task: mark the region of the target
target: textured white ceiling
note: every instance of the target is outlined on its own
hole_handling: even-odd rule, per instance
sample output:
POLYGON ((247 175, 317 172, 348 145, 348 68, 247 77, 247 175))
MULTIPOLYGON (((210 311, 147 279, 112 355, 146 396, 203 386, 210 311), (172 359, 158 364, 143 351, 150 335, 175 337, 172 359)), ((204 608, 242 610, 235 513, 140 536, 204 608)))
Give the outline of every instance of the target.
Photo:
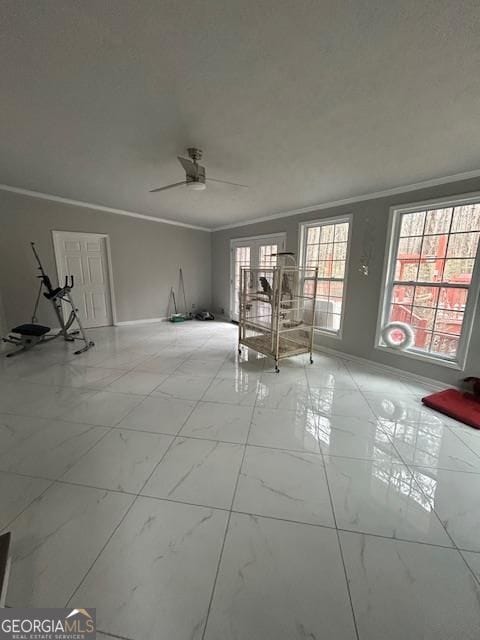
POLYGON ((0 10, 0 182, 11 185, 199 225, 216 226, 480 168, 479 142, 480 88, 480 15, 478 1, 426 0, 189 0, 81 0, 2 0, 0 10), (183 179, 183 172, 175 157, 190 145, 202 146, 208 176, 250 184, 249 191, 213 184, 204 192, 193 193, 184 189, 149 195, 148 189, 183 179))

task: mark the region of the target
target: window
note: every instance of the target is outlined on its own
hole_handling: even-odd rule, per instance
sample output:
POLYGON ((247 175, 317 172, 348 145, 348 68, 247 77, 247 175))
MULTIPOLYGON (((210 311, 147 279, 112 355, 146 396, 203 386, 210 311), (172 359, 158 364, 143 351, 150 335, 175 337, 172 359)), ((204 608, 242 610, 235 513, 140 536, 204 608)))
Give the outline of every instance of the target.
MULTIPOLYGON (((301 230, 301 245, 302 266, 318 268, 318 276, 316 284, 316 294, 317 298, 315 323, 317 329, 335 335, 340 335, 342 326, 344 302, 346 269, 348 259, 351 217, 344 217, 303 224, 301 230)), ((311 280, 304 283, 309 296, 314 292, 315 283, 311 280)))
POLYGON ((277 264, 277 253, 279 249, 277 244, 270 245, 261 245, 259 249, 260 250, 259 261, 259 266, 266 268, 274 268, 277 264))
MULTIPOLYGON (((414 345, 405 351, 417 356, 455 365, 464 364, 473 317, 476 298, 478 294, 476 266, 480 232, 480 197, 476 202, 460 201, 406 209, 393 210, 391 243, 387 268, 387 277, 379 326, 379 330, 389 322, 403 322, 411 326, 414 334, 414 345)), ((377 344, 385 348, 380 337, 377 344)))

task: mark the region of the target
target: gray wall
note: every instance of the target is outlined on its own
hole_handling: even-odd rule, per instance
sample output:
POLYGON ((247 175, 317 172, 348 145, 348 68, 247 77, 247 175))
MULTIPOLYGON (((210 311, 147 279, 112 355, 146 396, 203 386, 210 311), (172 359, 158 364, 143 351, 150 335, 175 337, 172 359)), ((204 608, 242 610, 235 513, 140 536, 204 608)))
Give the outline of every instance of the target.
MULTIPOLYGON (((7 332, 7 327, 5 315, 4 311, 2 293, 0 289, 0 336, 5 335, 7 332)), ((6 347, 5 343, 1 342, 0 343, 0 351, 1 351, 6 347)))
MULTIPOLYGON (((53 248, 52 230, 105 233, 110 237, 117 316, 118 322, 166 316, 170 286, 178 287, 178 268, 183 268, 188 304, 194 303, 197 308, 209 308, 211 303, 211 234, 207 232, 89 209, 12 193, 0 190, 0 287, 8 328, 30 321, 37 288, 36 267, 30 248, 30 241, 35 241, 47 272, 53 280, 57 279, 53 248)), ((55 321, 47 302, 42 300, 39 321, 55 326, 55 321)))
POLYGON ((480 178, 384 198, 371 200, 273 220, 215 232, 213 238, 212 302, 214 311, 218 312, 223 307, 228 314, 229 299, 230 239, 279 232, 287 232, 287 250, 298 252, 299 223, 308 220, 327 218, 353 213, 353 223, 346 295, 343 334, 342 339, 320 336, 319 341, 323 346, 404 370, 408 372, 454 384, 465 375, 480 375, 480 304, 477 310, 465 374, 439 365, 425 363, 407 357, 374 349, 376 325, 381 293, 384 258, 387 244, 389 208, 395 205, 466 193, 480 190, 480 178), (370 266, 370 275, 365 277, 358 273, 364 240, 364 233, 367 217, 374 228, 373 256, 370 266))

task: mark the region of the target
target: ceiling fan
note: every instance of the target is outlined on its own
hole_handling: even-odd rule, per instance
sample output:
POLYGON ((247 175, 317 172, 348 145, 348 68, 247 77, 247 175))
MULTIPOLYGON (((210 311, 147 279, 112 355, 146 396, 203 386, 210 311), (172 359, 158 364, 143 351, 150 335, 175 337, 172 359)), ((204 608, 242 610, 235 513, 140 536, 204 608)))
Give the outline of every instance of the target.
MULTIPOLYGON (((186 172, 186 176, 185 180, 162 187, 157 188, 150 190, 150 193, 158 192, 177 187, 185 184, 189 189, 200 191, 206 189, 206 171, 204 166, 197 164, 202 157, 202 149, 191 147, 186 150, 190 158, 186 158, 179 156, 177 157, 180 163, 186 172)), ((248 188, 247 185, 240 184, 212 178, 208 178, 208 182, 217 182, 244 188, 248 188)))

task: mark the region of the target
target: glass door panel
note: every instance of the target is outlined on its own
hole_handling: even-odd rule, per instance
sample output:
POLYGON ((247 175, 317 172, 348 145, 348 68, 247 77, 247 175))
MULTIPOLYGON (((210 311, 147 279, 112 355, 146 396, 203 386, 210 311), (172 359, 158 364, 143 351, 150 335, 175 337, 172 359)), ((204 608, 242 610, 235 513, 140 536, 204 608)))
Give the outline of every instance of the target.
POLYGON ((277 266, 277 260, 276 253, 285 249, 285 234, 277 234, 274 236, 251 238, 247 240, 233 240, 231 243, 231 276, 230 283, 231 287, 230 296, 230 316, 233 321, 238 321, 239 307, 240 276, 242 267, 261 268, 269 268, 277 266))

